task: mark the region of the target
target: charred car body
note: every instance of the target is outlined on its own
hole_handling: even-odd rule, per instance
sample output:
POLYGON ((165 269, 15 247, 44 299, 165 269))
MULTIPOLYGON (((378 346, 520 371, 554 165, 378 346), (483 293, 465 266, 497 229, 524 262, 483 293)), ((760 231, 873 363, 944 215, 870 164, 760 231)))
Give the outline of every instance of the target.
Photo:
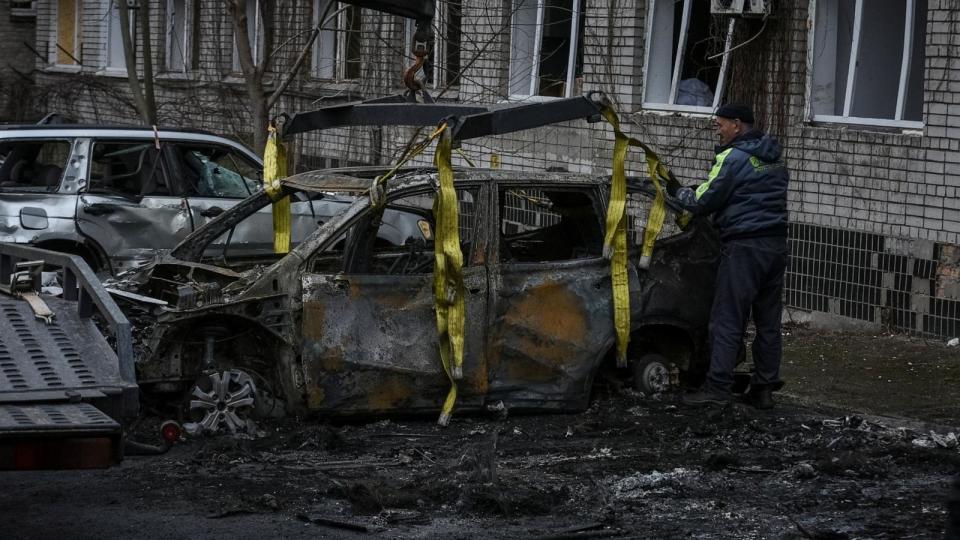
MULTIPOLYGON (((138 365, 138 381, 146 390, 180 392, 211 372, 217 377, 196 395, 230 410, 232 402, 248 404, 239 373, 250 373, 260 392, 282 401, 287 411, 344 414, 438 411, 450 385, 440 361, 434 305, 433 202, 438 183, 435 170, 405 170, 393 180, 383 205, 373 204, 367 192, 381 168, 356 168, 298 174, 281 181, 284 192, 307 204, 323 201, 331 192, 350 193, 355 202, 312 230, 294 230, 291 253, 266 259, 230 249, 229 234, 272 203, 266 192, 254 195, 199 229, 141 277, 138 291, 169 304, 158 317, 138 365)), ((456 409, 476 411, 500 402, 514 409, 578 410, 587 406, 595 373, 612 360, 615 341, 609 261, 601 257, 609 178, 563 173, 466 169, 455 172, 467 313, 462 377, 456 409)), ((630 352, 636 378, 646 385, 661 382, 671 367, 694 380, 705 371, 705 339, 718 251, 715 233, 708 222, 694 219, 685 229, 666 225, 649 268, 639 270, 634 257, 628 265, 632 314, 630 352)), ((656 189, 648 181, 629 179, 628 204, 631 237, 640 237, 656 189)))

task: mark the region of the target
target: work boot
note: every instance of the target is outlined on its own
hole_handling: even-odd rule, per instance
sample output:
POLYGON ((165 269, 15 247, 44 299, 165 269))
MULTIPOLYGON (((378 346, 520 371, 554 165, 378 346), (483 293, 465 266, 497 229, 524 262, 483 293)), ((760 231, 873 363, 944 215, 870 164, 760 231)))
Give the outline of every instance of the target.
POLYGON ((748 400, 751 405, 757 409, 762 410, 768 410, 774 408, 774 402, 772 398, 772 391, 770 387, 763 386, 765 387, 751 387, 748 394, 748 400))
POLYGON ((731 403, 731 396, 705 387, 703 389, 683 395, 681 399, 682 403, 691 406, 696 406, 717 405, 722 406, 731 403))

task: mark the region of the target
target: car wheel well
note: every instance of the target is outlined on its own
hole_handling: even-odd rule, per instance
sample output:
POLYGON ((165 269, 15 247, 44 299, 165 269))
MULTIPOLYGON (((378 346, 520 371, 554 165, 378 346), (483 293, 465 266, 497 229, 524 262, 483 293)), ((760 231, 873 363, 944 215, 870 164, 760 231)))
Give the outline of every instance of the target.
POLYGON ((38 248, 63 253, 80 256, 91 268, 95 273, 106 266, 104 259, 95 247, 79 241, 64 239, 56 239, 39 242, 33 246, 38 248))

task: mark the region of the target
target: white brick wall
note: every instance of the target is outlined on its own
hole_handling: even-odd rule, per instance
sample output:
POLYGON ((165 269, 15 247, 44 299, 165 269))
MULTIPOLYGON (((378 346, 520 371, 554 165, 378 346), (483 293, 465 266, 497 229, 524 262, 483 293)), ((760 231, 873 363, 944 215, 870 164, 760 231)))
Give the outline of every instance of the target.
MULTIPOLYGON (((758 116, 782 138, 792 176, 789 204, 798 249, 815 236, 838 230, 835 238, 884 239, 885 245, 912 245, 920 241, 939 246, 936 253, 953 253, 960 242, 960 44, 960 5, 954 0, 929 0, 925 53, 923 126, 922 132, 811 123, 807 116, 808 0, 776 1, 776 12, 754 47, 769 49, 762 64, 746 62, 748 47, 731 58, 731 70, 744 80, 759 81, 753 88, 730 87, 732 98, 753 100, 758 116)), ((714 141, 709 115, 645 111, 640 103, 643 96, 647 0, 585 0, 586 17, 583 89, 605 91, 618 103, 624 131, 651 144, 682 181, 695 184, 708 172, 714 141)), ((243 136, 249 128, 244 86, 230 75, 233 50, 229 16, 221 3, 203 3, 201 14, 200 69, 185 79, 160 76, 157 91, 162 123, 200 127, 234 136, 243 136)), ((600 173, 609 170, 613 139, 606 125, 577 122, 463 144, 463 151, 478 164, 487 165, 498 158, 503 167, 526 169, 560 166, 573 170, 600 173)), ((462 83, 444 96, 471 102, 497 102, 507 97, 511 0, 463 0, 462 83)), ((318 97, 356 93, 371 97, 397 93, 403 62, 403 23, 397 18, 365 11, 362 79, 332 83, 313 79, 306 68, 274 112, 312 109, 318 97)), ((104 47, 96 19, 97 1, 84 1, 84 63, 81 76, 45 72, 38 77, 44 110, 58 110, 101 122, 136 121, 124 80, 95 76, 101 66, 85 64, 104 47)), ((346 162, 369 162, 380 154, 386 162, 409 141, 412 129, 383 128, 383 148, 371 150, 371 128, 352 128, 305 135, 299 139, 294 153, 346 162)), ((294 61, 313 18, 311 1, 290 2, 278 17, 277 44, 289 40, 277 58, 276 69, 281 72, 294 61)), ((888 295, 903 291, 883 288, 881 282, 860 315, 890 308, 908 313, 895 326, 925 333, 934 327, 923 320, 941 298, 911 289, 909 307, 888 305, 888 295)), ((37 42, 42 50, 53 31, 53 0, 38 1, 37 42)), ((843 313, 845 302, 866 302, 832 292, 816 305, 843 313)), ((886 284, 912 277, 935 280, 941 289, 951 279, 948 274, 921 277, 898 273, 884 278, 886 284)), ((642 154, 630 153, 628 166, 635 175, 645 173, 642 154)), ((828 282, 831 277, 814 274, 797 264, 797 278, 828 282)), ((901 253, 904 261, 937 261, 933 254, 901 253)), ((154 28, 162 27, 163 3, 154 2, 154 28)), ((163 40, 154 43, 157 67, 162 66, 163 40)), ((874 259, 880 260, 890 250, 877 244, 874 259)))

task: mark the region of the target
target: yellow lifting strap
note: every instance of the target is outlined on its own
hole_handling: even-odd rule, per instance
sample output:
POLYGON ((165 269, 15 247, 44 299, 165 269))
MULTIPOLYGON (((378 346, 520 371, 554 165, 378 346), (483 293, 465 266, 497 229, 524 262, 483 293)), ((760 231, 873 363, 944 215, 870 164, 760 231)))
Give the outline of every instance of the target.
POLYGON ((375 205, 381 204, 383 200, 378 200, 378 196, 383 193, 383 187, 389 179, 393 177, 402 167, 425 150, 433 141, 443 133, 448 124, 443 123, 426 139, 411 148, 390 170, 374 179, 371 197, 375 205))
POLYGON ((269 134, 264 153, 264 187, 273 202, 274 253, 286 253, 290 252, 291 234, 291 216, 289 195, 281 197, 281 189, 280 180, 286 176, 286 149, 279 137, 276 128, 271 125, 268 129, 269 134))
POLYGON ((463 276, 462 272, 463 256, 460 246, 458 201, 453 182, 454 178, 451 158, 452 144, 450 130, 442 125, 442 133, 435 152, 435 163, 439 172, 439 191, 434 200, 434 216, 436 221, 434 285, 437 325, 441 359, 445 371, 452 384, 437 423, 446 426, 451 418, 457 395, 457 381, 463 377, 463 359, 465 312, 463 276))
POLYGON ((623 133, 616 113, 611 106, 603 107, 602 114, 614 129, 615 141, 613 157, 611 194, 607 214, 603 256, 611 260, 611 275, 614 309, 614 320, 617 338, 617 367, 626 367, 630 328, 630 304, 627 265, 627 243, 626 184, 625 161, 628 146, 637 146, 644 150, 650 176, 656 190, 654 202, 647 219, 644 236, 640 266, 645 269, 650 263, 654 243, 661 230, 665 215, 664 190, 660 181, 669 177, 669 172, 652 149, 643 143, 623 133))

